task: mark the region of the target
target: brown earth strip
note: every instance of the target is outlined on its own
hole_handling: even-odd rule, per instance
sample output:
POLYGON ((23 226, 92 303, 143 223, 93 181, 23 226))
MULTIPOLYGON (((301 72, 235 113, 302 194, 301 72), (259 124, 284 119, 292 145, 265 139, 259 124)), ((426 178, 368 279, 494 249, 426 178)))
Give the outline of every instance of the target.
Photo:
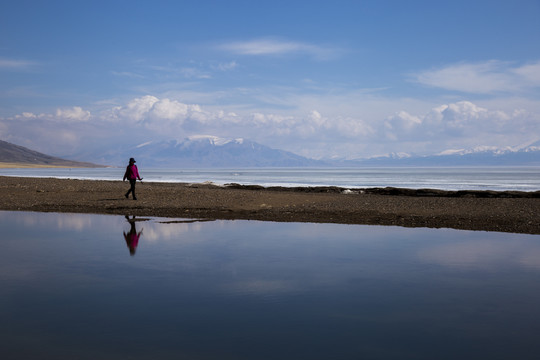
POLYGON ((426 189, 418 190, 391 188, 359 189, 347 189, 332 187, 269 188, 231 184, 223 187, 207 184, 161 183, 144 182, 137 184, 137 201, 123 197, 129 186, 128 182, 40 178, 0 177, 0 210, 134 215, 189 219, 239 219, 286 222, 306 222, 352 224, 393 225, 408 227, 448 228, 535 234, 540 234, 540 192, 450 191, 426 189))

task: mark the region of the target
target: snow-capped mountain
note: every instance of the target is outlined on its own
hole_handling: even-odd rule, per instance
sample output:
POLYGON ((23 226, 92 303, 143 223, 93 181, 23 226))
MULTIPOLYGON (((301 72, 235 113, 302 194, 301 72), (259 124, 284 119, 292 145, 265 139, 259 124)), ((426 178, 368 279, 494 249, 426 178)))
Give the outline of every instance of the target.
POLYGON ((540 141, 526 145, 510 147, 479 146, 472 149, 449 150, 427 158, 441 161, 445 164, 451 162, 456 165, 505 165, 509 166, 514 165, 540 165, 540 141))
POLYGON ((517 153, 522 152, 526 153, 531 152, 540 151, 540 140, 532 143, 524 145, 514 146, 515 147, 508 146, 504 147, 486 146, 478 146, 474 148, 470 149, 449 149, 436 155, 446 156, 451 155, 466 155, 484 153, 490 153, 494 155, 502 155, 512 153, 517 153))
POLYGON ((417 156, 404 153, 396 153, 365 159, 360 159, 340 162, 352 166, 358 165, 371 166, 500 166, 521 166, 529 165, 540 166, 540 140, 529 144, 511 147, 480 146, 470 149, 450 149, 434 155, 424 156, 417 156))
POLYGON ((393 152, 388 154, 371 157, 371 159, 390 159, 397 160, 410 158, 411 156, 410 154, 403 152, 393 152))
POLYGON ((182 141, 170 140, 172 141, 150 142, 142 143, 128 150, 111 160, 116 164, 120 165, 124 163, 131 157, 135 157, 138 163, 148 167, 187 167, 191 168, 204 167, 291 167, 314 166, 323 166, 328 164, 315 160, 306 158, 286 151, 275 149, 241 138, 232 139, 201 135, 188 137, 182 141))
POLYGON ((139 163, 145 167, 183 167, 187 168, 238 167, 325 167, 334 166, 338 167, 351 166, 507 166, 540 166, 540 140, 517 146, 498 147, 486 146, 479 146, 472 149, 450 149, 430 156, 422 156, 401 152, 397 152, 370 158, 356 159, 341 159, 313 160, 290 152, 271 148, 249 140, 240 138, 226 138, 204 135, 190 136, 181 141, 172 140, 168 141, 144 142, 126 150, 110 149, 105 153, 91 158, 95 161, 110 165, 123 166, 130 157, 135 157, 139 163))

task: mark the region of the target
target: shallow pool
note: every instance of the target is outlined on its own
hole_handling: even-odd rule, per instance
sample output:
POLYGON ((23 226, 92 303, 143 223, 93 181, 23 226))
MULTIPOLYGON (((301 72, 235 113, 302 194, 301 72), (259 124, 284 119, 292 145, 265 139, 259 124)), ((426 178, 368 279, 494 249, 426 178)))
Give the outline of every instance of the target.
POLYGON ((245 221, 194 222, 187 219, 138 218, 118 216, 14 212, 0 212, 0 359, 383 359, 537 359, 540 355, 540 281, 540 236, 502 233, 373 226, 245 221))

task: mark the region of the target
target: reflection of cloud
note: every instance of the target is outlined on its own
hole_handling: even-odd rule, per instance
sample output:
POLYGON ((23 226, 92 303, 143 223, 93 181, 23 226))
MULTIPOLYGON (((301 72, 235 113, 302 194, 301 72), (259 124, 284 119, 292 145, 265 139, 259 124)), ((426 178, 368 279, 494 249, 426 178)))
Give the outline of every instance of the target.
MULTIPOLYGON (((98 228, 122 228, 130 225, 123 216, 99 215, 80 214, 70 213, 45 213, 23 212, 12 213, 0 211, 0 218, 7 219, 16 223, 21 223, 26 227, 44 226, 44 227, 56 230, 70 230, 81 231, 90 230, 98 228)), ((152 242, 178 240, 180 239, 184 242, 189 242, 190 236, 182 237, 183 234, 198 232, 203 228, 203 223, 199 222, 181 223, 160 223, 165 219, 159 218, 144 218, 138 218, 136 225, 137 229, 144 228, 144 240, 152 242)))
POLYGON ((87 229, 91 228, 95 226, 94 222, 91 217, 84 214, 68 214, 64 216, 57 216, 57 223, 58 229, 63 230, 68 229, 81 231, 87 229))
POLYGON ((24 212, 13 218, 13 221, 20 222, 29 227, 38 225, 60 230, 74 230, 79 231, 91 229, 100 225, 96 225, 99 221, 99 216, 91 216, 87 214, 57 214, 53 213, 39 214, 39 217, 36 213, 24 212))
MULTIPOLYGON (((144 227, 144 240, 150 242, 173 241, 179 241, 183 243, 191 243, 196 242, 190 234, 201 231, 203 228, 203 222, 189 222, 165 223, 160 219, 153 219, 152 221, 141 223, 138 226, 144 227), (189 236, 182 236, 187 234, 189 236)), ((169 222, 172 219, 168 219, 169 222)))
POLYGON ((462 268, 467 268, 471 267, 484 268, 499 266, 502 264, 509 264, 515 266, 520 266, 540 269, 540 244, 524 242, 515 242, 510 239, 506 239, 501 241, 489 240, 485 240, 470 242, 458 242, 425 248, 418 253, 419 258, 423 261, 449 267, 462 268))
POLYGON ((520 261, 520 262, 523 266, 540 270, 540 249, 534 249, 536 250, 528 251, 521 256, 520 261))

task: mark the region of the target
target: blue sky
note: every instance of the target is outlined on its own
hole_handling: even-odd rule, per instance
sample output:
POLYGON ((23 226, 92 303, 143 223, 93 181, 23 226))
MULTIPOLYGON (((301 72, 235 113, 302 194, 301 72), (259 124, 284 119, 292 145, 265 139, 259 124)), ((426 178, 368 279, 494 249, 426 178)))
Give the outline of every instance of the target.
POLYGON ((181 139, 193 135, 241 137, 310 157, 366 157, 395 152, 425 154, 482 146, 520 146, 540 139, 540 1, 259 1, 17 1, 2 1, 0 13, 0 139, 55 155, 88 159, 104 151, 151 141, 181 139))

